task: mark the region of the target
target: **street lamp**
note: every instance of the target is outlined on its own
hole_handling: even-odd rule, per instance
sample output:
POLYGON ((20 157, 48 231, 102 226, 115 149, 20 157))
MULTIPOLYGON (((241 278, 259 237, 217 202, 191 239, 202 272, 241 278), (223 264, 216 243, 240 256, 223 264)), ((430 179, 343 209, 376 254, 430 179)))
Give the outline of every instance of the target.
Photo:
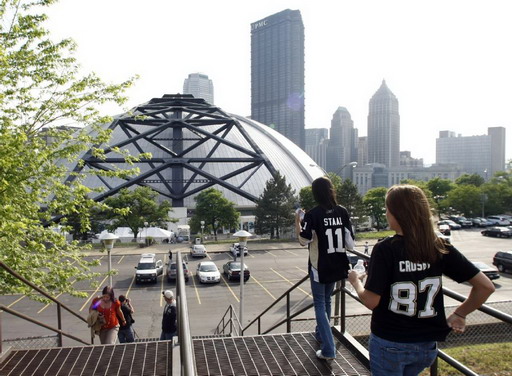
POLYGON ((112 277, 110 273, 111 271, 111 251, 113 248, 115 241, 120 238, 114 234, 108 232, 103 234, 100 237, 100 241, 102 242, 108 253, 108 266, 109 282, 109 286, 113 287, 112 286, 112 277))
POLYGON ((358 163, 356 161, 352 161, 352 162, 347 163, 344 165, 338 170, 337 175, 342 176, 342 172, 345 167, 349 166, 353 168, 355 168, 356 167, 358 163))
POLYGON ((203 236, 203 233, 205 225, 205 221, 203 220, 200 221, 201 227, 201 240, 204 244, 203 236))
POLYGON ((240 325, 243 325, 243 301, 244 283, 245 275, 244 252, 244 248, 246 245, 248 236, 249 238, 252 234, 244 230, 240 230, 232 235, 239 238, 240 259, 241 264, 240 285, 240 308, 239 315, 240 325))

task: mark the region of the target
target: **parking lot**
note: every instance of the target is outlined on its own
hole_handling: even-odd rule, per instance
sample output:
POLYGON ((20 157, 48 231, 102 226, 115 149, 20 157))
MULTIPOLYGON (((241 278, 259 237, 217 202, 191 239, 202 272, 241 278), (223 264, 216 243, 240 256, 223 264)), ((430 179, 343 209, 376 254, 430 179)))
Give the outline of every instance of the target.
MULTIPOLYGON (((233 305, 237 313, 240 306, 240 281, 228 281, 222 274, 220 284, 199 284, 194 272, 202 258, 193 259, 189 258, 187 246, 182 244, 170 244, 148 248, 114 249, 112 253, 112 268, 118 270, 118 274, 113 277, 113 284, 116 295, 123 294, 129 296, 135 309, 135 331, 140 338, 153 338, 159 336, 162 312, 164 303, 161 292, 166 289, 175 289, 175 282, 169 283, 165 277, 158 277, 158 283, 136 284, 134 279, 135 269, 141 253, 154 252, 165 264, 168 260, 168 250, 181 251, 187 256, 192 276, 186 288, 192 335, 207 335, 212 334, 229 305, 233 305)), ((251 271, 251 276, 244 287, 244 323, 247 324, 307 273, 307 249, 292 243, 273 243, 253 245, 249 244, 249 253, 245 260, 251 271)), ((490 265, 495 251, 512 249, 512 239, 484 238, 477 229, 466 230, 452 231, 452 243, 472 261, 482 261, 490 265)), ((2 304, 53 326, 57 326, 56 309, 54 305, 46 305, 18 295, 0 296, 2 304)), ((4 339, 51 334, 47 331, 8 314, 2 313, 2 335, 4 339)), ((85 282, 75 283, 77 288, 87 293, 87 298, 82 299, 64 295, 56 297, 62 302, 86 317, 91 299, 101 293, 101 289, 108 283, 108 279, 103 277, 97 281, 99 288, 90 289, 85 282)), ((495 281, 496 293, 491 296, 490 301, 508 301, 512 295, 512 274, 502 273, 500 279, 495 281)), ((207 245, 208 255, 204 260, 212 260, 222 272, 222 265, 233 258, 227 251, 230 245, 207 245)), ((89 337, 89 330, 86 325, 63 311, 64 330, 85 339, 89 337)), ((308 283, 304 283, 292 296, 291 305, 296 308, 312 302, 308 283)), ((466 295, 470 288, 464 284, 460 285, 445 279, 445 286, 466 295)), ((349 301, 346 313, 353 314, 369 312, 356 302, 349 301)), ((272 322, 287 315, 282 304, 267 320, 272 322)), ((100 258, 102 264, 97 270, 106 271, 106 255, 94 254, 89 257, 100 258)), ((447 305, 454 304, 450 300, 446 300, 447 305)), ((315 317, 312 312, 307 317, 315 317)))

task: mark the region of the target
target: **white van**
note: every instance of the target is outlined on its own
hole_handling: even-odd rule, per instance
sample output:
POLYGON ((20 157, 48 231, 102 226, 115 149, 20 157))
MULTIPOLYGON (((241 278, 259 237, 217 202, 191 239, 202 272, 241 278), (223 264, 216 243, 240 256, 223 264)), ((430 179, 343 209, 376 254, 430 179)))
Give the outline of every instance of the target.
POLYGON ((135 278, 135 282, 138 283, 146 281, 150 281, 157 284, 157 277, 163 274, 163 264, 162 260, 157 260, 155 253, 146 253, 142 254, 138 264, 135 268, 136 270, 135 278))

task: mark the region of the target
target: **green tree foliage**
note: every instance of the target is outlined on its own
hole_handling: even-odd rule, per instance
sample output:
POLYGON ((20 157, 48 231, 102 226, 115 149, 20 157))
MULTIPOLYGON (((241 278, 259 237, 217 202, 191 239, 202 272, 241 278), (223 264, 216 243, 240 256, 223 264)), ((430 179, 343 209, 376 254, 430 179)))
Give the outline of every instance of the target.
POLYGON ((447 203, 448 203, 450 207, 458 213, 469 217, 476 216, 481 212, 481 190, 477 187, 471 184, 467 185, 461 184, 449 192, 448 193, 447 203))
MULTIPOLYGON (((43 24, 45 20, 44 7, 51 4, 52 0, 16 1, 1 0, 0 5, 0 255, 0 260, 29 280, 51 292, 64 292, 78 297, 86 294, 77 292, 70 281, 91 280, 90 264, 82 258, 81 247, 75 242, 67 243, 63 235, 68 230, 65 219, 59 233, 47 225, 55 217, 76 214, 84 232, 91 228, 88 215, 93 207, 97 206, 89 197, 91 190, 83 185, 83 176, 73 174, 75 179, 64 183, 69 173, 58 160, 76 161, 84 151, 108 141, 109 133, 100 129, 74 132, 55 128, 73 124, 84 126, 102 123, 109 119, 100 115, 98 107, 106 102, 121 104, 126 100, 122 92, 133 83, 131 79, 118 85, 105 84, 93 74, 82 76, 73 54, 75 46, 69 39, 54 44, 43 24), (47 143, 45 137, 52 141, 47 143)), ((32 294, 32 290, 0 270, 0 294, 19 293, 32 294)), ((127 176, 135 171, 110 171, 101 174, 110 176, 127 176)), ((94 149, 93 154, 102 158, 102 150, 94 149)))
POLYGON ((476 187, 480 187, 485 182, 483 178, 480 175, 476 174, 463 174, 455 180, 455 184, 458 185, 473 185, 476 187))
POLYGON ((195 197, 196 207, 194 214, 189 223, 191 227, 191 231, 198 232, 201 228, 200 221, 205 221, 205 229, 214 231, 215 240, 217 240, 217 230, 223 227, 230 229, 239 228, 240 214, 235 208, 235 204, 224 197, 221 191, 211 188, 203 190, 203 191, 195 197))
POLYGON ((435 199, 436 195, 439 199, 444 199, 447 194, 450 190, 454 188, 454 184, 449 180, 447 179, 443 179, 439 177, 435 177, 427 182, 426 185, 432 194, 432 195, 435 199))
POLYGON ((337 200, 339 204, 345 207, 348 211, 351 217, 357 216, 358 217, 364 215, 364 210, 363 201, 361 196, 358 192, 357 187, 350 179, 345 179, 341 184, 336 192, 337 194, 337 200))
POLYGON ((314 199, 312 192, 312 187, 310 186, 306 186, 301 189, 299 193, 299 202, 302 209, 306 211, 310 210, 317 205, 314 199))
POLYGON ((270 233, 270 238, 280 238, 280 229, 290 227, 294 222, 294 206, 297 200, 295 193, 290 184, 287 185, 285 177, 278 173, 276 177, 267 181, 265 188, 257 203, 255 211, 256 223, 256 229, 261 234, 270 233))
POLYGON ((372 218, 376 225, 377 229, 382 229, 386 227, 387 223, 385 215, 385 197, 387 189, 383 187, 377 187, 369 190, 364 196, 363 201, 367 211, 372 218))
POLYGON ((167 227, 167 222, 177 221, 171 219, 168 214, 172 207, 168 201, 163 201, 159 204, 157 203, 158 193, 147 187, 138 187, 132 190, 127 189, 123 189, 116 195, 108 198, 103 202, 110 208, 104 212, 105 219, 112 220, 108 228, 113 230, 119 227, 129 227, 134 235, 135 240, 138 235, 139 229, 145 227, 145 221, 150 226, 163 227, 167 227))

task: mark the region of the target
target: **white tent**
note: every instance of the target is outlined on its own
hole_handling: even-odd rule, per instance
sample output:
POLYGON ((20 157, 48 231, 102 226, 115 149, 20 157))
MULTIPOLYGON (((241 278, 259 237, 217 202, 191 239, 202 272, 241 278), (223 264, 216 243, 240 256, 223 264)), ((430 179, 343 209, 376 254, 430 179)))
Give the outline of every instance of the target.
MULTIPOLYGON (((155 241, 160 242, 165 240, 169 240, 173 234, 171 231, 166 230, 156 227, 149 227, 147 228, 140 228, 137 237, 137 241, 142 242, 148 237, 152 237, 155 241)), ((126 227, 118 227, 114 232, 115 235, 119 237, 119 242, 131 242, 134 238, 133 233, 130 228, 126 227)), ((100 235, 109 232, 105 230, 100 233, 100 235)))

